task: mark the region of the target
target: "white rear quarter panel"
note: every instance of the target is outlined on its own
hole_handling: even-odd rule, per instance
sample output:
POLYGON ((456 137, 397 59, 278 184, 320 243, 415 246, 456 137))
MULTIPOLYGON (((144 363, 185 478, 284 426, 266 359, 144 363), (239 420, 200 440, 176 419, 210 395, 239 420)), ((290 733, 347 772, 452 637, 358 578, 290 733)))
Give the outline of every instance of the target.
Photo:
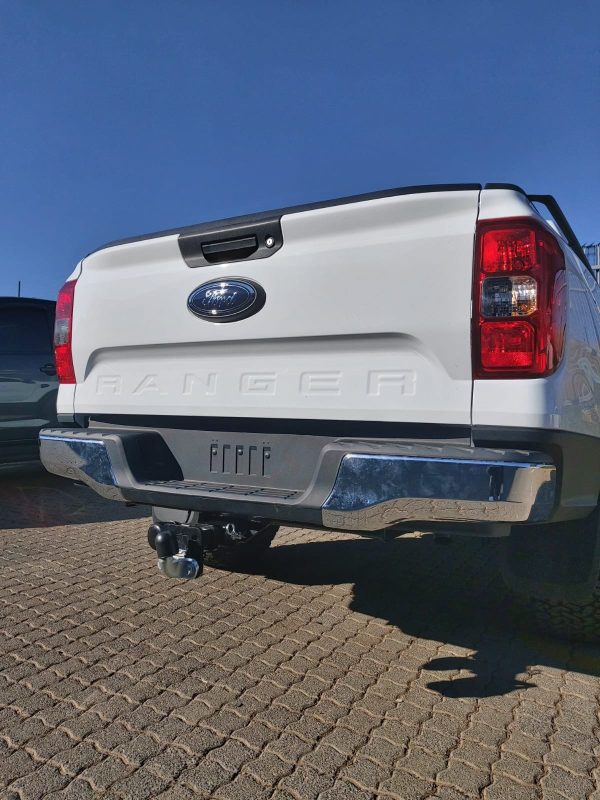
MULTIPOLYGON (((544 379, 475 380, 473 395, 473 425, 519 427, 569 431, 600 437, 600 288, 586 269, 572 253, 567 244, 562 241, 568 275, 569 301, 565 350, 560 366, 554 374, 544 379)), ((514 216, 537 216, 524 197, 514 192, 495 190, 481 192, 480 220, 514 216)))

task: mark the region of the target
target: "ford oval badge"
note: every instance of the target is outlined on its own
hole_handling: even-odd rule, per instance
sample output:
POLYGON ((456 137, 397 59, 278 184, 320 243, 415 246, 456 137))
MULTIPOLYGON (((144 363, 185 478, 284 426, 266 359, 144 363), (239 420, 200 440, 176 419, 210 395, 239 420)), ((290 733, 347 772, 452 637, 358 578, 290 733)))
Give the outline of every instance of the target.
POLYGON ((220 322, 234 322, 248 317, 258 312, 265 304, 266 296, 263 288, 254 282, 244 278, 232 278, 225 280, 216 280, 205 283, 195 289, 188 298, 188 307, 193 314, 207 321, 220 322))

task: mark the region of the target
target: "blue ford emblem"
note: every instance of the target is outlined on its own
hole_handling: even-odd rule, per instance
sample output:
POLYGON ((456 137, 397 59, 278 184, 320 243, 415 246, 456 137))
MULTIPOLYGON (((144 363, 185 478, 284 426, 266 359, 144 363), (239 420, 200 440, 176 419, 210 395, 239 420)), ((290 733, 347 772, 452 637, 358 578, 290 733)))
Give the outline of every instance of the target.
POLYGON ((232 322, 246 318, 258 312, 264 305, 266 298, 265 293, 261 286, 247 279, 236 278, 225 280, 217 280, 204 283, 193 291, 188 298, 188 307, 193 314, 205 320, 217 322, 232 322))

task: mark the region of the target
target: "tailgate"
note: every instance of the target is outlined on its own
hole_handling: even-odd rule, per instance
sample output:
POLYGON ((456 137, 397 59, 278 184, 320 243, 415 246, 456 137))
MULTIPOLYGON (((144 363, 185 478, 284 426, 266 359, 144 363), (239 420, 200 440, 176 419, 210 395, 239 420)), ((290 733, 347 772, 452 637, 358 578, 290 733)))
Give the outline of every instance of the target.
MULTIPOLYGON (((73 324, 73 353, 76 376, 75 412, 93 415, 156 415, 378 420, 469 425, 472 389, 470 331, 473 242, 479 191, 474 189, 403 194, 279 214, 283 244, 270 255, 232 262, 189 265, 180 253, 179 232, 108 247, 86 258, 77 284, 73 324), (228 323, 212 323, 192 314, 187 305, 189 295, 205 282, 234 278, 250 280, 264 290, 265 304, 256 314, 228 323)), ((264 235, 259 216, 245 226, 255 220, 258 237, 264 235)))

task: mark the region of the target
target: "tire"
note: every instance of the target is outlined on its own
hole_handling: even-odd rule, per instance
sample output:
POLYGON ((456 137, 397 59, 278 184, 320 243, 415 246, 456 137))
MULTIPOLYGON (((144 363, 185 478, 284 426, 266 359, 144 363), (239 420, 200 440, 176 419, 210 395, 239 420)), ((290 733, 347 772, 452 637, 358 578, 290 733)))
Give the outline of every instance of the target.
POLYGON ((207 565, 216 567, 237 568, 242 568, 255 565, 264 555, 269 548, 279 528, 277 524, 270 524, 255 533, 250 539, 220 546, 204 553, 204 560, 207 565))
POLYGON ((522 619, 539 630, 563 638, 581 641, 600 642, 600 510, 598 509, 586 519, 543 526, 515 526, 505 543, 502 564, 503 577, 522 619))

